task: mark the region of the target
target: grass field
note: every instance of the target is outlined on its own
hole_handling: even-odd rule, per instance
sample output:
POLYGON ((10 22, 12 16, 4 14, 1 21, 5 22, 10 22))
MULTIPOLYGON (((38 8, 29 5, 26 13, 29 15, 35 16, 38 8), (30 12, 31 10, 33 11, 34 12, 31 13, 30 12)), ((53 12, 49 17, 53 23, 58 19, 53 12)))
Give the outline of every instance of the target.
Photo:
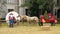
POLYGON ((7 26, 1 26, 0 29, 0 34, 60 34, 60 24, 58 24, 55 26, 50 26, 50 30, 41 30, 41 26, 34 26, 36 25, 32 26, 33 25, 29 26, 19 24, 21 25, 17 26, 13 27, 15 28, 10 28, 7 26))

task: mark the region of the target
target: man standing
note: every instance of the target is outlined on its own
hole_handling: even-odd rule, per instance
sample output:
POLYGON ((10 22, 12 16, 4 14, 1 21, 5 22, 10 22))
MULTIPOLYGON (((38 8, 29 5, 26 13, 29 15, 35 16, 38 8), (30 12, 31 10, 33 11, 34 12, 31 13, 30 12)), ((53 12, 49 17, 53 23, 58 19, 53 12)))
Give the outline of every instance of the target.
POLYGON ((9 27, 13 27, 14 21, 14 17, 12 13, 10 13, 9 16, 9 27))

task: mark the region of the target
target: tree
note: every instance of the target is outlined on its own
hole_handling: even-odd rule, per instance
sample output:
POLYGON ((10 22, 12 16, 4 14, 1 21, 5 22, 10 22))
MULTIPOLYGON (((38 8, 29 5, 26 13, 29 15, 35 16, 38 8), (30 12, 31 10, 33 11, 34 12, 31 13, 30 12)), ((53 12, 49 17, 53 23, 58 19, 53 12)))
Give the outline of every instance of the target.
POLYGON ((44 13, 46 9, 49 13, 52 8, 53 10, 53 4, 54 6, 53 0, 25 0, 25 3, 21 5, 24 6, 22 7, 27 6, 29 9, 30 13, 32 16, 36 16, 38 10, 40 9, 44 10, 44 13))

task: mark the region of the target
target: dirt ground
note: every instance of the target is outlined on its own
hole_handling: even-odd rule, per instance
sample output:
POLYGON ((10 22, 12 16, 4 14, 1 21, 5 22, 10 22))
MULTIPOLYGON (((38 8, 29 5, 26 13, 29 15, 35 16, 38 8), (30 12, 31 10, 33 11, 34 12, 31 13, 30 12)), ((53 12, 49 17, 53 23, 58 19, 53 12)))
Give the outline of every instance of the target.
POLYGON ((7 26, 1 26, 0 29, 0 34, 60 34, 60 25, 53 26, 49 26, 50 28, 50 30, 43 30, 42 31, 41 26, 22 26, 18 25, 20 26, 15 26, 14 28, 10 28, 7 26))

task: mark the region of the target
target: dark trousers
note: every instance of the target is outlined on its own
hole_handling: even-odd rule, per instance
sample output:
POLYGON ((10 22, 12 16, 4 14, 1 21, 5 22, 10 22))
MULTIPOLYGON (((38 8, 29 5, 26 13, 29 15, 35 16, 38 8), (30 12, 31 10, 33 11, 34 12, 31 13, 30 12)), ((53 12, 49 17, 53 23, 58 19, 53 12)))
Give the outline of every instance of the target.
POLYGON ((9 24, 9 27, 13 27, 13 24, 9 24))
POLYGON ((13 27, 14 21, 15 20, 9 20, 10 22, 9 27, 13 27))
POLYGON ((43 22, 38 22, 39 26, 43 26, 43 22))
POLYGON ((52 27, 53 26, 56 24, 54 22, 50 22, 52 27))

